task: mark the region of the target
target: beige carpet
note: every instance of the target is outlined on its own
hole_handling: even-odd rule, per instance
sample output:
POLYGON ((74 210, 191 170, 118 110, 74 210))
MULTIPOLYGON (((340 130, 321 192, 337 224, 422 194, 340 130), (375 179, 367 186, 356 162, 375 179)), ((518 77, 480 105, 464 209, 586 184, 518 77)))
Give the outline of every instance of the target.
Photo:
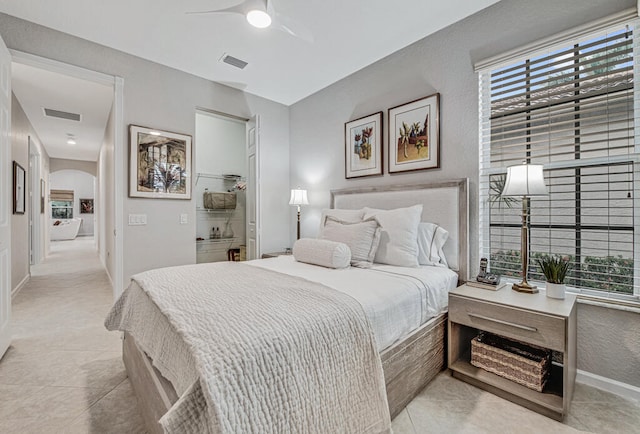
MULTIPOLYGON (((33 277, 13 301, 13 344, 0 362, 0 433, 143 433, 144 429, 135 398, 121 360, 121 342, 118 334, 105 331, 102 322, 113 300, 109 281, 99 262, 92 239, 80 238, 74 241, 52 242, 52 253, 45 263, 33 268, 33 277)), ((574 433, 580 431, 599 433, 640 433, 640 404, 578 383, 569 416, 564 424, 554 421, 452 378, 444 371, 392 422, 395 434, 420 433, 574 433)))

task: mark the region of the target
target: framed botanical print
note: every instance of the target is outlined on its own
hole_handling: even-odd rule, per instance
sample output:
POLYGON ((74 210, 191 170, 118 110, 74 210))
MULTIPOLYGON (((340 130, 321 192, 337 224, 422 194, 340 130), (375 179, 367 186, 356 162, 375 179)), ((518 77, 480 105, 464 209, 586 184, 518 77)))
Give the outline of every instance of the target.
POLYGON ((439 93, 395 107, 388 109, 389 135, 388 145, 389 173, 429 169, 440 167, 439 131, 439 93))
POLYGON ((140 126, 130 125, 130 142, 129 197, 176 199, 191 199, 192 136, 188 135, 158 130, 140 126))
POLYGON ((345 176, 347 179, 352 178, 376 175, 382 175, 383 171, 383 148, 382 144, 383 136, 383 113, 379 112, 354 120, 345 123, 345 176))

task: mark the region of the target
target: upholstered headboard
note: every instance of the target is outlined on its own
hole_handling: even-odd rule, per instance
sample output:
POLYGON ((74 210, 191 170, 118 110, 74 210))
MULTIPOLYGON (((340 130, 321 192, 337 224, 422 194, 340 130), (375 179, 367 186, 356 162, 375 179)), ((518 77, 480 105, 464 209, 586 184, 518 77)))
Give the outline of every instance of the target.
POLYGON ((331 190, 331 208, 354 209, 365 207, 384 209, 391 209, 421 204, 423 205, 422 221, 438 224, 449 232, 449 238, 444 247, 444 251, 451 269, 458 272, 460 281, 466 281, 468 277, 469 247, 469 215, 468 178, 459 180, 446 181, 427 184, 386 186, 365 188, 355 188, 335 190, 331 190))

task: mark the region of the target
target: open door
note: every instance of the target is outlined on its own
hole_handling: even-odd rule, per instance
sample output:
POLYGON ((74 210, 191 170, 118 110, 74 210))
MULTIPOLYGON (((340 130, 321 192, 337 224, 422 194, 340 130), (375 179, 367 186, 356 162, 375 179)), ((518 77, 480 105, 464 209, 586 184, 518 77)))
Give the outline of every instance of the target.
POLYGON ((257 114, 247 122, 247 156, 248 160, 246 206, 247 215, 246 217, 247 225, 246 230, 247 256, 247 260, 258 259, 260 254, 260 189, 259 182, 260 178, 259 169, 259 141, 260 119, 257 114))
POLYGON ((10 232, 12 210, 10 206, 13 202, 13 196, 12 192, 13 180, 11 159, 10 130, 11 124, 10 120, 11 112, 11 55, 0 37, 0 358, 4 355, 11 342, 10 322, 11 316, 11 230, 10 232))

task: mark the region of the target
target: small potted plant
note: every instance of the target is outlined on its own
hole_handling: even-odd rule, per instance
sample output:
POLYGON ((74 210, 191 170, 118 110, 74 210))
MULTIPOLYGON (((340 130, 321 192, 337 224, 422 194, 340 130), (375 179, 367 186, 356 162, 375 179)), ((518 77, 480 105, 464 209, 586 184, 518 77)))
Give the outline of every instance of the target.
POLYGON ((564 299, 566 287, 564 283, 566 275, 570 268, 569 260, 558 257, 552 257, 547 256, 536 260, 546 280, 546 293, 547 297, 559 299, 564 299))

